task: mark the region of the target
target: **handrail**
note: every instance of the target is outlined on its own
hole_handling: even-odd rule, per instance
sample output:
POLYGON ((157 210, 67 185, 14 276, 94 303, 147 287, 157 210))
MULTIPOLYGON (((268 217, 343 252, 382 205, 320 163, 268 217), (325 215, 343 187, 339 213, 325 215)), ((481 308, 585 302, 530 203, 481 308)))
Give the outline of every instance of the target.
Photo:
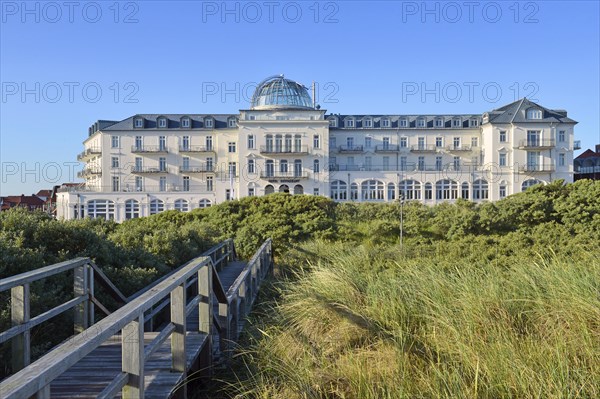
POLYGON ((0 280, 0 292, 25 284, 29 284, 35 281, 63 272, 68 271, 85 264, 89 262, 89 258, 80 257, 72 260, 62 262, 19 274, 14 276, 8 277, 0 280))

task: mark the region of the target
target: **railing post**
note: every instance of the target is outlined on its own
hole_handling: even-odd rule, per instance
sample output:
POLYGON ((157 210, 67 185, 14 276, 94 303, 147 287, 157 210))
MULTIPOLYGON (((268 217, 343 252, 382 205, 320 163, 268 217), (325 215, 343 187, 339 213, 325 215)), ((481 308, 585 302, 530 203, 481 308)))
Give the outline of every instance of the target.
MULTIPOLYGON (((29 321, 30 317, 30 287, 28 283, 23 285, 11 288, 11 321, 13 326, 23 324, 29 321)), ((22 333, 16 336, 12 340, 12 368, 13 374, 30 364, 30 330, 28 329, 22 333)))
POLYGON ((219 303, 218 307, 219 317, 219 321, 221 328, 220 340, 219 343, 221 352, 224 359, 229 359, 230 355, 230 351, 231 331, 229 313, 230 315, 230 307, 228 303, 219 303))
POLYGON ((50 389, 50 384, 48 384, 36 393, 36 399, 49 399, 51 398, 50 389))
POLYGON ((87 264, 86 266, 88 273, 88 286, 89 300, 87 301, 88 305, 88 327, 95 323, 95 307, 94 303, 92 299, 95 293, 94 286, 94 270, 91 264, 87 264))
POLYGON ((239 322, 239 297, 234 296, 231 301, 229 305, 229 311, 231 315, 231 322, 229 326, 229 331, 228 335, 230 340, 237 341, 238 337, 237 335, 239 322))
MULTIPOLYGON (((88 321, 89 317, 88 310, 88 306, 89 296, 86 300, 74 307, 74 333, 77 334, 82 332, 89 326, 88 321)), ((75 297, 87 295, 88 279, 88 274, 86 269, 86 265, 75 267, 74 272, 74 293, 75 297)))
POLYGON ((207 334, 207 355, 201 367, 211 367, 212 359, 212 345, 213 301, 212 270, 213 269, 211 263, 209 263, 198 270, 198 295, 200 296, 199 309, 199 332, 202 333, 207 334))
POLYGON ((135 319, 127 324, 122 330, 122 371, 129 374, 128 383, 122 388, 122 395, 123 399, 133 399, 144 398, 144 361, 144 316, 142 311, 135 319))
POLYGON ((187 365, 186 362, 186 346, 185 342, 186 330, 186 295, 185 282, 181 285, 176 287, 170 294, 171 302, 171 321, 174 325, 175 329, 171 336, 172 370, 185 373, 187 365))

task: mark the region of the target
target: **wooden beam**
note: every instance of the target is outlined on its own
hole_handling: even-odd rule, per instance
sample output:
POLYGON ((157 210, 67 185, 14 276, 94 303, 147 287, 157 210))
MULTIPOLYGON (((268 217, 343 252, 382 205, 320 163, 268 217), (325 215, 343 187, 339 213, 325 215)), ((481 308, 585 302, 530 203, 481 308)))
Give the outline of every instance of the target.
POLYGON ((125 399, 139 399, 144 398, 144 366, 145 362, 144 349, 144 321, 143 312, 140 312, 138 316, 132 321, 127 324, 122 330, 122 371, 128 374, 127 381, 122 390, 122 397, 125 399))
MULTIPOLYGON (((11 288, 11 321, 13 326, 16 326, 27 323, 30 319, 30 285, 27 283, 23 285, 11 288)), ((14 374, 30 364, 30 332, 28 328, 20 334, 14 337, 12 341, 12 370, 14 374)))
POLYGON ((28 283, 41 279, 66 271, 73 269, 88 262, 90 258, 77 258, 72 260, 59 263, 40 268, 35 270, 10 277, 0 280, 0 292, 28 283))
POLYGON ((212 360, 213 344, 212 340, 213 322, 213 277, 212 279, 213 268, 209 263, 198 271, 198 294, 200 298, 198 305, 199 332, 207 334, 207 344, 208 350, 203 351, 206 355, 204 359, 200 359, 200 368, 206 369, 212 366, 212 360))
MULTIPOLYGON (((82 297, 88 295, 87 288, 88 290, 88 275, 85 264, 74 268, 74 293, 75 297, 82 297)), ((74 308, 74 333, 78 334, 84 331, 89 325, 88 301, 86 300, 74 308)))
POLYGON ((171 299, 171 321, 175 328, 171 336, 172 371, 186 372, 186 349, 185 345, 186 327, 186 297, 185 280, 183 283, 172 290, 170 295, 171 299))

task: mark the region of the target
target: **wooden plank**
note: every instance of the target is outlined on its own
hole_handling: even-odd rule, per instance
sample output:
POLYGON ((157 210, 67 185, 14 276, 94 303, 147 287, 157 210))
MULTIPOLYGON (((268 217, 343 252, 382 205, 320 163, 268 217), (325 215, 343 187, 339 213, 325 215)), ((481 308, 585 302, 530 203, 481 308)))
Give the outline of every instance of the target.
POLYGON ((89 316, 87 302, 89 298, 88 289, 88 275, 85 264, 79 266, 74 269, 74 293, 75 297, 86 296, 86 301, 75 306, 74 311, 74 333, 76 334, 80 333, 89 327, 89 316))
MULTIPOLYGON (((30 318, 30 285, 27 283, 23 285, 11 288, 11 321, 13 326, 17 326, 22 325, 28 322, 30 318)), ((27 329, 20 334, 14 337, 12 341, 12 366, 13 372, 20 370, 29 365, 30 361, 30 331, 27 329)))
POLYGON ((97 397, 97 399, 111 399, 115 397, 122 389, 128 382, 129 374, 127 373, 120 373, 97 397))
POLYGON ((78 258, 71 260, 51 265, 27 272, 6 278, 0 280, 0 292, 25 284, 29 284, 35 281, 66 271, 73 269, 89 261, 89 258, 78 258))
POLYGON ((123 304, 127 303, 129 301, 116 286, 112 282, 99 267, 92 262, 90 262, 90 265, 93 270, 93 274, 97 279, 96 281, 106 290, 108 294, 112 296, 118 303, 123 304))
POLYGON ((139 399, 144 398, 144 391, 145 387, 144 376, 144 365, 145 361, 144 350, 144 321, 143 312, 140 312, 137 318, 128 323, 122 330, 122 371, 128 374, 127 382, 122 389, 122 394, 123 398, 134 399, 139 399))
POLYGON ((171 336, 172 369, 175 371, 184 372, 186 371, 186 350, 185 345, 186 323, 186 294, 185 283, 173 289, 171 293, 171 321, 175 328, 171 336))

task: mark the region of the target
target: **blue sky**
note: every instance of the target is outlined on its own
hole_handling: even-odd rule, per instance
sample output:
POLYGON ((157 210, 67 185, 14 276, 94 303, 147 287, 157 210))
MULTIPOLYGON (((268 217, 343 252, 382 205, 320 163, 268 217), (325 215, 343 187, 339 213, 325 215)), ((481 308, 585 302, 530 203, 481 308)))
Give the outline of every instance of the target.
POLYGON ((328 112, 353 114, 410 113, 480 113, 506 104, 526 95, 547 107, 567 109, 570 117, 578 121, 576 136, 586 148, 600 142, 600 27, 599 1, 457 2, 385 1, 286 1, 228 2, 216 1, 42 2, 0 1, 0 80, 3 86, 0 101, 0 159, 2 166, 0 195, 29 193, 74 179, 69 174, 81 168, 74 164, 90 125, 98 119, 120 120, 137 113, 231 113, 246 108, 254 85, 267 76, 281 73, 308 86, 316 81, 319 102, 328 112))

